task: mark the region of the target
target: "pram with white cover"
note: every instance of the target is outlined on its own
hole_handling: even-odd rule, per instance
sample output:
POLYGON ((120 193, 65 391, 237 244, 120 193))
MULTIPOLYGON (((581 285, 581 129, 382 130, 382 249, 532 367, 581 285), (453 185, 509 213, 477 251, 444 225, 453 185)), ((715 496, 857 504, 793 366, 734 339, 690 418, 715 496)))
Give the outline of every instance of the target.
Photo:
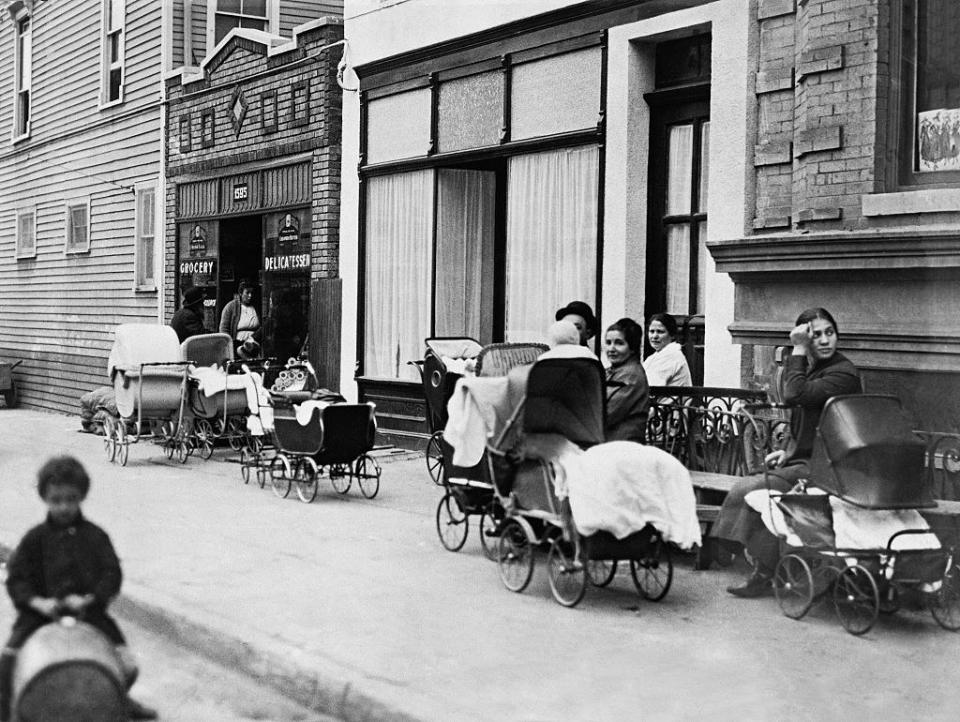
POLYGON ((841 623, 850 634, 861 635, 872 629, 880 611, 896 611, 902 590, 915 589, 925 598, 935 620, 945 629, 960 630, 960 568, 954 560, 954 549, 945 549, 917 510, 936 506, 924 468, 926 444, 911 431, 911 425, 895 396, 853 395, 830 398, 822 411, 811 460, 809 481, 785 494, 762 488, 747 495, 746 502, 762 514, 767 527, 782 539, 782 552, 774 576, 774 588, 780 608, 787 617, 802 619, 816 600, 830 596, 841 623))
POLYGON ((522 592, 533 574, 535 550, 547 550, 550 588, 557 602, 574 607, 584 596, 588 580, 596 586, 605 586, 613 580, 619 560, 629 560, 634 585, 643 598, 658 602, 668 593, 673 575, 670 541, 687 549, 700 541, 692 485, 683 465, 664 451, 631 442, 604 443, 605 373, 597 360, 580 358, 538 360, 529 371, 525 394, 497 441, 486 450, 492 480, 505 514, 496 556, 501 580, 510 591, 522 592))
POLYGON ((120 324, 115 331, 115 339, 108 361, 107 371, 113 385, 119 418, 108 417, 104 423, 104 446, 108 460, 127 465, 130 444, 138 442, 143 435, 149 431, 154 439, 163 445, 169 459, 175 455, 184 463, 190 452, 190 445, 184 426, 186 363, 179 359, 179 340, 175 331, 169 326, 146 324, 120 324))

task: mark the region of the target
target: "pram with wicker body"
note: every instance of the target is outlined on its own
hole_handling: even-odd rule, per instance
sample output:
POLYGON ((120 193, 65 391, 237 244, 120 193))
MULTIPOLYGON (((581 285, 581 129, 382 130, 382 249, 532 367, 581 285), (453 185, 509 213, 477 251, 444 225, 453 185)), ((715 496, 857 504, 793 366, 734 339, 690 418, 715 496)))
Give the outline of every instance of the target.
POLYGON ((774 575, 774 591, 783 614, 796 620, 804 617, 816 600, 831 597, 842 626, 853 635, 864 634, 874 626, 880 612, 896 611, 901 593, 909 589, 919 593, 940 625, 949 630, 960 630, 960 571, 951 548, 944 548, 917 510, 936 506, 924 468, 925 443, 911 431, 911 425, 895 396, 851 395, 831 398, 823 408, 811 460, 810 478, 788 493, 762 490, 748 494, 747 501, 761 512, 768 527, 781 538, 782 553, 774 575))

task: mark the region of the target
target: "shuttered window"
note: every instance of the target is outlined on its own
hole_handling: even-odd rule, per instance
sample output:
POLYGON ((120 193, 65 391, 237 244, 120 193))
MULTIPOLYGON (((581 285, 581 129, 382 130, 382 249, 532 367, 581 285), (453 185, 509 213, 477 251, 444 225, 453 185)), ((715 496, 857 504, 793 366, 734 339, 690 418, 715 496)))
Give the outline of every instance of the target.
POLYGON ((66 241, 65 251, 69 254, 74 253, 84 253, 90 250, 89 227, 89 199, 83 199, 69 202, 66 207, 65 219, 66 241))

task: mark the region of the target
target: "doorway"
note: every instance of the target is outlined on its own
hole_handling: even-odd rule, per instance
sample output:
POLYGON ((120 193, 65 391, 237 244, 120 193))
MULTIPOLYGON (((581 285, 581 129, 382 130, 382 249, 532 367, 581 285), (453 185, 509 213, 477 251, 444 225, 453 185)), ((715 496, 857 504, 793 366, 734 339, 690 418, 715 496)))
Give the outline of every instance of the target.
POLYGON ((224 307, 229 301, 235 298, 240 281, 248 280, 254 284, 254 295, 253 304, 262 319, 264 317, 261 292, 263 247, 262 236, 262 215, 254 215, 219 220, 219 250, 220 270, 216 317, 218 325, 224 307))

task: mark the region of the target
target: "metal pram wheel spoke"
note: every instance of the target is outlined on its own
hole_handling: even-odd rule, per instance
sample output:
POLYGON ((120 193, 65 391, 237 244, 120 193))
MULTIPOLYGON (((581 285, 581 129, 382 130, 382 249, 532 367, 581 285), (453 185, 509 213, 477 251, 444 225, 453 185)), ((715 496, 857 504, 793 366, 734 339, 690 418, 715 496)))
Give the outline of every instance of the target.
POLYGON ((616 576, 618 560, 598 559, 587 560, 586 565, 588 580, 594 586, 601 588, 608 586, 616 576))
POLYGON ((126 421, 121 418, 115 426, 116 450, 117 460, 121 466, 126 466, 129 454, 129 446, 130 442, 127 436, 126 421))
POLYGON ((673 565, 669 546, 663 540, 659 532, 655 532, 649 543, 648 553, 640 559, 631 559, 630 564, 631 575, 639 594, 649 601, 660 601, 665 597, 672 583, 673 565))
POLYGON ((455 552, 461 549, 466 541, 469 530, 469 519, 460 506, 455 496, 448 491, 441 499, 436 509, 436 529, 442 545, 449 551, 455 552))
POLYGON ((941 581, 941 586, 932 599, 930 607, 934 619, 945 629, 952 631, 960 631, 960 566, 952 562, 941 581))
POLYGON ((812 572, 805 559, 795 554, 787 554, 780 559, 776 568, 773 581, 775 594, 780 608, 784 615, 793 619, 801 619, 811 608, 814 598, 814 582, 812 572))
POLYGON ((516 521, 509 521, 502 530, 498 541, 497 556, 498 572, 502 582, 508 590, 519 593, 527 587, 532 577, 534 565, 534 547, 521 524, 516 521))
POLYGON ((318 491, 318 482, 319 470, 313 458, 309 457, 301 457, 296 460, 294 468, 294 479, 298 498, 305 503, 311 503, 315 498, 318 491))
POLYGON ((375 459, 366 454, 363 454, 355 460, 353 468, 353 475, 357 481, 363 496, 369 499, 375 498, 379 490, 381 473, 381 468, 375 459))
POLYGON ((341 494, 346 494, 352 486, 352 478, 350 466, 343 464, 332 464, 328 469, 328 475, 334 490, 341 494))
POLYGON ((280 498, 286 498, 289 494, 291 488, 292 474, 291 464, 286 456, 279 455, 272 460, 269 471, 273 493, 280 498))
POLYGON ((240 455, 241 475, 245 484, 248 484, 250 480, 251 468, 255 463, 255 456, 251 454, 245 449, 242 449, 240 455))
POLYGON ((875 623, 879 614, 879 592, 875 581, 869 571, 858 564, 853 566, 847 566, 839 572, 834 587, 834 603, 837 614, 844 628, 853 635, 862 635, 869 631, 875 623))
POLYGON ((111 417, 105 417, 103 424, 103 431, 104 433, 103 444, 108 462, 114 462, 117 448, 114 429, 117 422, 111 417))
POLYGON ((437 431, 429 439, 425 454, 425 459, 429 475, 434 483, 439 486, 443 486, 444 482, 444 462, 442 446, 441 442, 443 435, 442 431, 437 431))
POLYGON ((501 521, 503 515, 502 510, 498 502, 494 500, 489 503, 482 514, 478 525, 481 547, 486 558, 492 561, 496 561, 499 532, 501 521))
POLYGON ((582 599, 585 593, 587 585, 587 572, 582 560, 577 558, 575 552, 575 545, 558 539, 553 539, 548 554, 548 577, 551 591, 557 602, 564 606, 571 607, 576 606, 582 599))
POLYGON ((197 419, 194 424, 194 439, 200 458, 207 460, 213 455, 215 435, 211 422, 206 419, 197 419))

